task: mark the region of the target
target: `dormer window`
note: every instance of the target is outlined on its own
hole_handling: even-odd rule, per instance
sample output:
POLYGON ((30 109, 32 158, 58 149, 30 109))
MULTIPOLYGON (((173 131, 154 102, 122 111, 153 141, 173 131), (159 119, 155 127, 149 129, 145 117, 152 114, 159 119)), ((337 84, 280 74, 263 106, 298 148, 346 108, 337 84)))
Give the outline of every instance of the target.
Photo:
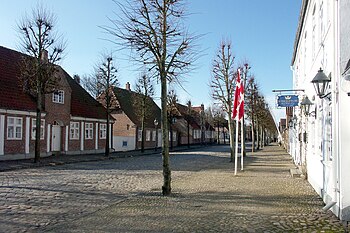
POLYGON ((64 91, 62 90, 58 90, 54 92, 53 95, 53 102, 56 103, 64 104, 64 91))

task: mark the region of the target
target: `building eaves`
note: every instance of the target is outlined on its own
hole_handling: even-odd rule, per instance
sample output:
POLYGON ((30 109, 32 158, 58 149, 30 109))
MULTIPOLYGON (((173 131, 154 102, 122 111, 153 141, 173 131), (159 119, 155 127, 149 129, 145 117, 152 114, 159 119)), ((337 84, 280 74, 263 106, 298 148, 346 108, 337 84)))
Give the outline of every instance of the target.
POLYGON ((294 46, 293 54, 291 64, 292 67, 294 63, 296 58, 296 55, 299 44, 301 34, 305 19, 305 16, 309 0, 303 0, 302 3, 301 11, 300 12, 298 26, 295 39, 294 46))

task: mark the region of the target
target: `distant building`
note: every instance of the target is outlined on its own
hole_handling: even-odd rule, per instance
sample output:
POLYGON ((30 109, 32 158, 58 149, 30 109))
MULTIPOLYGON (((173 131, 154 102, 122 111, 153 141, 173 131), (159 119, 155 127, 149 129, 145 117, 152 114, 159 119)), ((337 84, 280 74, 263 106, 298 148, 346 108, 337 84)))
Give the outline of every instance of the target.
MULTIPOLYGON (((128 82, 125 89, 114 87, 113 92, 116 99, 116 106, 113 107, 112 115, 116 120, 113 126, 113 148, 117 151, 137 150, 141 148, 141 115, 140 108, 137 104, 143 96, 131 90, 128 82)), ((148 96, 148 100, 147 112, 145 118, 145 148, 153 148, 162 146, 161 127, 161 110, 153 100, 148 96)))
MULTIPOLYGON (((104 151, 106 136, 106 109, 93 98, 74 80, 59 66, 57 75, 60 77, 56 92, 50 94, 46 94, 43 102, 42 125, 40 130, 41 138, 41 156, 48 156, 54 153, 74 154, 79 153, 94 153, 104 151)), ((0 156, 0 160, 7 160, 29 158, 34 157, 34 153, 36 105, 36 101, 30 94, 24 93, 19 81, 20 71, 20 63, 24 54, 0 46, 0 156)))
POLYGON ((287 128, 287 123, 286 118, 281 118, 279 124, 279 129, 281 133, 287 128))
POLYGON ((215 140, 215 130, 213 126, 208 123, 205 119, 204 110, 204 105, 198 106, 192 106, 189 110, 189 107, 181 104, 177 103, 174 110, 172 114, 175 116, 176 120, 173 125, 173 127, 177 128, 179 144, 186 145, 188 144, 188 139, 190 144, 211 143, 215 140))

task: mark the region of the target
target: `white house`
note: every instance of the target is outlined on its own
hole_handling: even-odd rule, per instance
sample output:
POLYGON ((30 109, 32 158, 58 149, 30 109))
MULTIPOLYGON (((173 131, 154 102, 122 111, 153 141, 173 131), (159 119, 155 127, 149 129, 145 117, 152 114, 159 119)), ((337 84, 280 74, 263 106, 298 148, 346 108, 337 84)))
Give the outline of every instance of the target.
POLYGON ((349 103, 350 98, 347 94, 350 90, 350 81, 344 80, 346 65, 350 57, 349 29, 348 17, 350 13, 350 4, 348 0, 303 0, 295 42, 291 67, 293 74, 293 88, 305 90, 299 94, 303 104, 309 103, 310 110, 303 105, 296 107, 289 130, 290 140, 290 152, 295 162, 303 172, 314 189, 323 199, 326 205, 325 209, 331 209, 342 221, 350 221, 350 183, 346 181, 350 174, 350 158, 348 154, 350 150, 350 121, 346 120, 350 113, 349 103), (316 92, 316 81, 319 77, 328 80, 328 88, 322 94, 316 92))

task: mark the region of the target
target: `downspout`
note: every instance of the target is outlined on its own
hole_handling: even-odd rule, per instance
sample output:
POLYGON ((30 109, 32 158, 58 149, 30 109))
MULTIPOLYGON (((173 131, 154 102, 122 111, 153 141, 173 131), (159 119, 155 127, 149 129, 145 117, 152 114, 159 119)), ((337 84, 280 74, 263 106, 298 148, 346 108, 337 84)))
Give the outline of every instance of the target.
POLYGON ((342 78, 340 74, 340 46, 339 48, 340 39, 339 22, 340 24, 339 16, 340 18, 339 5, 339 1, 335 0, 334 5, 334 16, 335 24, 334 22, 335 27, 334 38, 336 38, 335 45, 335 54, 334 54, 336 77, 339 77, 334 82, 335 86, 334 94, 335 98, 334 99, 334 109, 333 113, 335 116, 335 125, 334 129, 335 135, 334 145, 335 151, 331 151, 334 153, 334 158, 336 158, 335 165, 335 188, 334 188, 336 200, 338 203, 338 217, 341 218, 341 208, 342 202, 341 204, 340 173, 340 137, 339 128, 340 130, 339 124, 340 120, 339 115, 340 117, 339 106, 339 90, 338 90, 340 79, 342 78))

